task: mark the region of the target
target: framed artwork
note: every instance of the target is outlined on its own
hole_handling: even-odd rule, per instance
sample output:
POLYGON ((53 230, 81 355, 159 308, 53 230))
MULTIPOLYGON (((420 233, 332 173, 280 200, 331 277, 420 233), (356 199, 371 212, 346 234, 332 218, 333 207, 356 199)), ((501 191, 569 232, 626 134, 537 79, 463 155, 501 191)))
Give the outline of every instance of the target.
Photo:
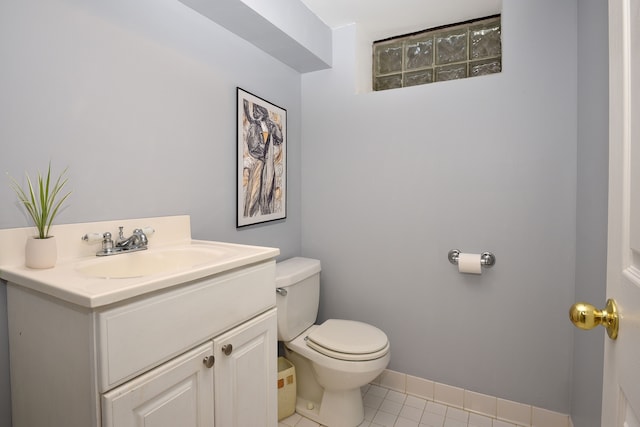
POLYGON ((287 162, 286 156, 287 140, 287 111, 238 87, 237 92, 237 228, 286 218, 286 196, 287 162))

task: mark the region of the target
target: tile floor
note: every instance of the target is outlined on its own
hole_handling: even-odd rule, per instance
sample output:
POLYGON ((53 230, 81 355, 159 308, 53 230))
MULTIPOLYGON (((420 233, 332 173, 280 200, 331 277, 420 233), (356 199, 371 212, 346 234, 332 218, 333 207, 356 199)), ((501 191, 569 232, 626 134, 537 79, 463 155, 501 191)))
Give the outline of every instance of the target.
MULTIPOLYGON (((363 398, 365 409, 365 420, 359 427, 522 427, 517 425, 435 402, 402 393, 376 385, 368 385, 363 388, 363 398)), ((280 421, 278 427, 320 427, 320 425, 297 414, 293 415, 280 421)))

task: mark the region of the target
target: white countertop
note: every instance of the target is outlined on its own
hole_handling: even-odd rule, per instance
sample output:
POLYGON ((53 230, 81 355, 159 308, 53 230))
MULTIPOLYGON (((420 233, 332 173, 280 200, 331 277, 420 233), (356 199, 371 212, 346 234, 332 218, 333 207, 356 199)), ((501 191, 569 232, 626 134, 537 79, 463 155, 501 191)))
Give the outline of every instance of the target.
MULTIPOLYGON (((87 248, 81 247, 75 250, 75 245, 83 245, 78 234, 77 239, 66 239, 66 231, 63 226, 58 228, 56 237, 63 236, 59 245, 59 260, 56 266, 50 269, 31 269, 24 266, 24 258, 14 257, 8 248, 0 248, 0 279, 19 285, 86 308, 97 308, 149 293, 251 264, 273 259, 279 254, 279 249, 275 248, 196 240, 190 240, 190 227, 184 223, 186 217, 171 217, 177 219, 179 232, 164 233, 172 238, 157 239, 153 237, 149 239, 149 247, 144 253, 151 253, 170 249, 191 248, 209 249, 223 255, 211 257, 211 262, 201 263, 195 266, 138 277, 124 278, 109 278, 93 277, 78 271, 78 267, 93 262, 97 263, 110 258, 131 256, 141 252, 114 255, 107 257, 96 257, 95 252, 99 247, 92 247, 87 256, 87 248), (60 256, 60 246, 66 249, 69 245, 74 245, 74 249, 66 252, 60 256), (6 260, 13 261, 5 264, 6 260)), ((163 230, 156 227, 167 226, 165 217, 156 225, 154 219, 136 220, 139 224, 134 227, 153 226, 161 236, 163 230)), ((105 229, 105 224, 95 222, 92 229, 85 227, 86 233, 105 229), (98 223, 101 228, 95 228, 98 223)), ((83 227, 77 228, 75 224, 70 230, 74 236, 83 227)), ((24 244, 16 246, 14 241, 14 252, 18 246, 23 252, 24 244)), ((20 231, 16 234, 24 239, 24 232, 20 231)), ((6 233, 0 237, 8 237, 6 233)))

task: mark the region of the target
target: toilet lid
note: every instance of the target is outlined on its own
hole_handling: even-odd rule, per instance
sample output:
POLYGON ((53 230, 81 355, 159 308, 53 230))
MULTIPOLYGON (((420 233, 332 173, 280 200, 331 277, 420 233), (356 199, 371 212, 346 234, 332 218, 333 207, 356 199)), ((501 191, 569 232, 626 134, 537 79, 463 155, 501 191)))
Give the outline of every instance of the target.
POLYGON ((348 320, 330 319, 313 330, 307 337, 307 345, 317 351, 331 357, 343 360, 372 360, 384 356, 388 351, 389 344, 386 334, 374 326, 361 322, 348 320))

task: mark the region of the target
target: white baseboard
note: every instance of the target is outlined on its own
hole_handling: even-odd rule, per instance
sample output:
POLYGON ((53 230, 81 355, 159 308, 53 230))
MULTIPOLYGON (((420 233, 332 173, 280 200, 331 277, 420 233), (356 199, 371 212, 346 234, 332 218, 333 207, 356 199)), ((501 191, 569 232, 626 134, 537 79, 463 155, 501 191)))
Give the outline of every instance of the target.
POLYGON ((569 415, 563 414, 532 406, 470 391, 462 388, 447 385, 390 370, 386 370, 372 382, 383 387, 425 399, 441 403, 521 426, 532 427, 574 427, 569 415))

